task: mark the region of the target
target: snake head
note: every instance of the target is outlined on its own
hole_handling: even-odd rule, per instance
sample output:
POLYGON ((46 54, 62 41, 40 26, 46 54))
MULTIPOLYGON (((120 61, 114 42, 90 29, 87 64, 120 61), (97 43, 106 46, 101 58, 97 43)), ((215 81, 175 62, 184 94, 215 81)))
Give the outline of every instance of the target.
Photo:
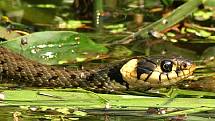
POLYGON ((125 64, 120 70, 123 80, 127 82, 130 88, 153 87, 163 87, 176 84, 178 82, 183 80, 191 75, 195 69, 196 65, 191 62, 190 60, 182 58, 183 57, 169 57, 171 58, 165 57, 154 57, 150 58, 136 58, 132 59, 125 64))

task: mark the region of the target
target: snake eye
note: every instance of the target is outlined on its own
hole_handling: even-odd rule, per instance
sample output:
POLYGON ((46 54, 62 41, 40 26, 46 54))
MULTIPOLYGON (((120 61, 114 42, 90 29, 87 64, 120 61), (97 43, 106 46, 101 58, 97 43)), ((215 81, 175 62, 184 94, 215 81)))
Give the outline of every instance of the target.
POLYGON ((164 72, 171 72, 172 71, 173 63, 173 62, 168 60, 164 60, 162 61, 160 67, 161 65, 161 70, 164 72))

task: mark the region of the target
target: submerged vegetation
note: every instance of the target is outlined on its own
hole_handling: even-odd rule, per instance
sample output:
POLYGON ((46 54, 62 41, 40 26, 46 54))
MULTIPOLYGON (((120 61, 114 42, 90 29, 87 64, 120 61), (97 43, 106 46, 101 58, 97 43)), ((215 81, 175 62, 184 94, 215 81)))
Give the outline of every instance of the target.
POLYGON ((119 0, 45 0, 41 1, 29 0, 2 0, 0 3, 0 33, 1 45, 28 58, 47 65, 64 66, 76 69, 87 68, 92 68, 107 64, 112 61, 139 55, 152 56, 182 56, 192 60, 197 64, 197 69, 192 77, 178 84, 168 88, 154 89, 142 92, 136 91, 131 91, 127 92, 122 95, 110 94, 101 94, 88 91, 81 89, 65 89, 59 88, 51 89, 37 88, 17 87, 17 85, 1 84, 0 103, 1 108, 0 119, 17 121, 22 120, 112 120, 143 120, 169 120, 173 121, 184 120, 214 120, 215 105, 214 101, 215 97, 215 36, 215 13, 214 15, 215 4, 215 0, 127 0, 123 1, 119 0))

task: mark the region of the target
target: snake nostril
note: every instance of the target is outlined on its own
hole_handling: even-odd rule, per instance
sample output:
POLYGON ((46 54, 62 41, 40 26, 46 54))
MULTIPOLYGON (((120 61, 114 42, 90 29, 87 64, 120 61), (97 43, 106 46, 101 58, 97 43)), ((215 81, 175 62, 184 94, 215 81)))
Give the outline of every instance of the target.
POLYGON ((187 68, 188 66, 188 64, 184 62, 180 65, 180 69, 183 70, 187 68))

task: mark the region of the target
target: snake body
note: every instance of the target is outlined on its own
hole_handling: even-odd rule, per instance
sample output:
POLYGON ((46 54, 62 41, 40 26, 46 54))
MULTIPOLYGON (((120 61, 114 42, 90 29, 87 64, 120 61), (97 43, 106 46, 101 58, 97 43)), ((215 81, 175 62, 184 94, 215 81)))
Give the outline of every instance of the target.
POLYGON ((123 60, 109 66, 95 70, 82 70, 76 71, 65 68, 61 68, 42 64, 36 62, 28 59, 19 54, 15 53, 4 47, 0 46, 0 71, 1 83, 13 83, 26 86, 47 87, 81 87, 85 89, 100 91, 114 91, 142 89, 152 87, 157 87, 168 86, 186 78, 192 74, 195 68, 195 64, 193 64, 188 60, 178 57, 173 57, 169 58, 159 57, 148 58, 142 57, 138 57, 127 60, 123 60))

